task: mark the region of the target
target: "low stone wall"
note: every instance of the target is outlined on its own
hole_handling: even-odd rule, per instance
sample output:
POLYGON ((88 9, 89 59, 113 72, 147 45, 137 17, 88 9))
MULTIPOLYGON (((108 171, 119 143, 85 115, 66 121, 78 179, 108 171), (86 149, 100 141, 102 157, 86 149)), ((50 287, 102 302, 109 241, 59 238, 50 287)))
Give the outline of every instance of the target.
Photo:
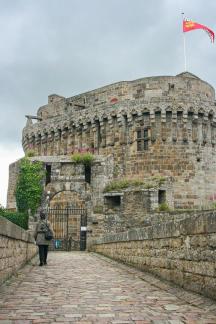
POLYGON ((89 242, 89 250, 102 254, 116 260, 121 261, 134 266, 142 270, 150 272, 162 278, 172 282, 186 289, 203 294, 209 297, 216 299, 216 211, 207 211, 200 214, 201 213, 190 214, 187 218, 183 219, 171 220, 153 224, 150 226, 130 230, 126 232, 107 235, 101 238, 89 242))
POLYGON ((37 247, 34 243, 34 240, 31 234, 18 226, 12 223, 6 219, 0 216, 0 285, 13 274, 29 260, 37 253, 37 247))

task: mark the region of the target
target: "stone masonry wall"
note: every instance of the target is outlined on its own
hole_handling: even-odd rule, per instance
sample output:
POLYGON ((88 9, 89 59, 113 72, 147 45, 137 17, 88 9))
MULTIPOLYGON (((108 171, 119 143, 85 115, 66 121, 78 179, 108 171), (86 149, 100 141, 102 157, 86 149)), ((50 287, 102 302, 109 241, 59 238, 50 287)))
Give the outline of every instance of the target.
POLYGON ((216 256, 215 252, 216 248, 216 211, 191 212, 186 218, 182 213, 182 216, 177 215, 177 220, 175 220, 175 215, 172 214, 168 221, 153 224, 150 226, 130 230, 125 232, 107 235, 102 238, 89 242, 89 249, 93 251, 134 266, 142 270, 147 271, 187 289, 200 293, 212 298, 216 299, 216 256))
POLYGON ((15 192, 18 175, 19 170, 19 166, 20 160, 10 164, 9 169, 9 177, 8 184, 7 201, 7 208, 11 210, 16 210, 16 205, 15 192))
POLYGON ((6 280, 13 274, 28 261, 37 253, 37 247, 34 243, 34 241, 30 233, 26 231, 2 217, 0 217, 0 285, 6 280))

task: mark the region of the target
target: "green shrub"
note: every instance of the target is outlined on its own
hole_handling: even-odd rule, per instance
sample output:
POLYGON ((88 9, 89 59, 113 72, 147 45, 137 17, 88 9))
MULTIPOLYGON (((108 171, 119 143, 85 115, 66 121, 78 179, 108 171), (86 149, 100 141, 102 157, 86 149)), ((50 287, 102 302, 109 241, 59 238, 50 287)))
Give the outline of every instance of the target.
POLYGON ((144 184, 144 188, 147 189, 155 188, 156 187, 155 183, 149 182, 144 184))
POLYGON ((163 185, 166 180, 166 178, 162 176, 155 176, 151 177, 151 180, 158 183, 159 187, 160 185, 161 187, 162 183, 163 185))
POLYGON ((41 202, 42 195, 43 191, 43 186, 42 181, 45 175, 45 173, 42 162, 36 161, 32 162, 27 158, 22 158, 20 165, 20 169, 17 182, 15 194, 17 207, 19 212, 23 212, 27 213, 30 208, 32 213, 35 213, 41 202))
POLYGON ((103 206, 99 205, 96 205, 93 209, 93 213, 99 214, 103 213, 103 206))
POLYGON ((105 186, 104 191, 104 192, 108 192, 113 191, 125 189, 131 187, 141 187, 145 189, 157 188, 161 186, 165 181, 166 179, 165 177, 155 176, 153 177, 149 177, 149 178, 144 180, 136 179, 128 179, 116 180, 112 181, 105 186))
POLYGON ((26 158, 27 157, 32 157, 36 155, 34 150, 30 149, 25 153, 26 158))
POLYGON ((144 182, 140 180, 136 180, 125 179, 121 180, 118 180, 112 181, 104 187, 104 192, 108 192, 113 191, 125 189, 131 187, 135 187, 140 186, 144 184, 144 182))
POLYGON ((211 205, 211 209, 216 209, 216 202, 215 202, 211 205))
POLYGON ((74 153, 71 157, 72 161, 78 164, 80 163, 85 165, 86 166, 90 166, 92 163, 94 159, 94 155, 92 153, 88 153, 89 152, 85 153, 74 153))
POLYGON ((160 204, 159 203, 158 211, 170 211, 169 205, 165 202, 164 202, 160 204))
POLYGON ((0 216, 1 216, 7 219, 13 223, 17 225, 26 230, 28 229, 28 214, 26 213, 16 212, 12 212, 4 211, 2 215, 1 213, 0 216))
POLYGON ((3 216, 5 212, 5 208, 1 205, 0 206, 0 216, 3 216))

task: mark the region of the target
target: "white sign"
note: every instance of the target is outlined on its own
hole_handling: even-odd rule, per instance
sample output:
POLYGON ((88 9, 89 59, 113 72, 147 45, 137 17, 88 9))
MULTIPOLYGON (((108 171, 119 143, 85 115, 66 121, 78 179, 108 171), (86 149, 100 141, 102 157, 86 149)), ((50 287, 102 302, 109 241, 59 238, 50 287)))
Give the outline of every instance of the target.
POLYGON ((81 231, 87 231, 87 227, 85 226, 81 226, 81 231))

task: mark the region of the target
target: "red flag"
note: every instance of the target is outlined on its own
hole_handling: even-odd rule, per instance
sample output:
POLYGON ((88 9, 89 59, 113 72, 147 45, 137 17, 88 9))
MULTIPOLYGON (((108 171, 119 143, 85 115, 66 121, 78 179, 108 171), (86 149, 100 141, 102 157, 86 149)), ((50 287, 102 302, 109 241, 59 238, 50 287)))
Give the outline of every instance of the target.
POLYGON ((203 25, 197 23, 190 20, 183 20, 183 32, 186 32, 197 29, 202 29, 207 32, 211 40, 211 42, 214 42, 214 39, 215 35, 213 31, 207 27, 203 25))

